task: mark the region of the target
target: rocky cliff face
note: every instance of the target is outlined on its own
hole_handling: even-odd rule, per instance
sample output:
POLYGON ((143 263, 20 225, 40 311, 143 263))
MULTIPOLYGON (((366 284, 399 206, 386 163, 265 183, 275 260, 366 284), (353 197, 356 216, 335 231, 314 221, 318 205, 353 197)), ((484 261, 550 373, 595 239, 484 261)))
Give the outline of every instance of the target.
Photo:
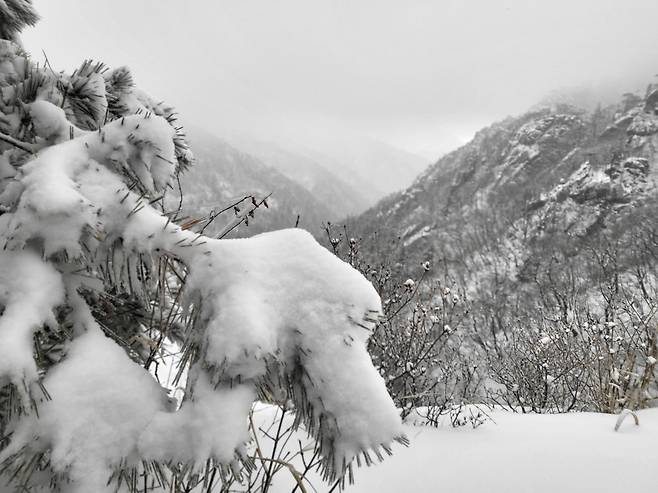
MULTIPOLYGON (((494 285, 506 293, 523 293, 554 267, 555 259, 581 267, 587 264, 583 254, 594 245, 617 245, 637 243, 638 234, 646 235, 653 231, 654 211, 658 210, 658 90, 650 87, 645 97, 627 98, 620 104, 589 112, 567 105, 555 105, 502 121, 478 132, 471 142, 442 158, 417 178, 410 188, 381 202, 348 225, 353 234, 363 237, 365 252, 377 252, 397 264, 400 275, 413 275, 421 271, 421 263, 429 259, 435 265, 434 276, 447 275, 466 287, 476 297, 490 296, 494 285), (370 239, 376 231, 378 239, 377 246, 370 239)), ((585 283, 588 274, 582 271, 579 279, 585 283)))

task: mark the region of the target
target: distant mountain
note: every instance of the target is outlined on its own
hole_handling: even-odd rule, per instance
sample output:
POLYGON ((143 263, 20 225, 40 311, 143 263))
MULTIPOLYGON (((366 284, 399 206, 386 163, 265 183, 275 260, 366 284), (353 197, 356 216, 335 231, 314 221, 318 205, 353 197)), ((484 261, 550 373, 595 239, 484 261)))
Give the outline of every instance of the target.
POLYGON ((370 206, 387 195, 402 190, 411 184, 421 171, 428 167, 428 162, 423 158, 374 139, 342 136, 327 136, 323 138, 318 138, 298 145, 298 152, 306 155, 345 179, 362 191, 370 206))
POLYGON ((225 139, 234 147, 255 156, 306 188, 330 209, 340 217, 359 214, 387 195, 406 188, 419 173, 429 165, 425 159, 376 140, 363 137, 348 137, 331 134, 304 138, 281 137, 276 139, 276 143, 264 138, 226 131, 225 139))
POLYGON ((418 276, 422 273, 421 262, 432 261, 434 276, 449 279, 466 289, 473 298, 502 304, 522 301, 533 303, 550 275, 549 281, 585 292, 594 285, 596 269, 609 269, 604 256, 609 255, 622 276, 624 269, 638 269, 639 262, 656 268, 650 257, 658 253, 656 219, 658 211, 658 89, 651 86, 643 97, 626 93, 620 103, 588 111, 558 102, 515 118, 508 118, 478 132, 472 141, 442 158, 418 177, 410 187, 385 199, 349 223, 351 232, 364 238, 362 252, 396 265, 399 276, 418 276), (569 272, 578 272, 569 287, 567 276, 569 272))
MULTIPOLYGON (((183 213, 192 218, 204 217, 212 211, 217 211, 227 207, 244 196, 253 195, 260 199, 272 194, 267 200, 268 207, 262 206, 256 211, 253 218, 248 218, 248 225, 242 224, 232 231, 231 236, 249 236, 265 231, 292 227, 296 224, 316 234, 320 233, 323 223, 338 218, 338 214, 332 211, 311 192, 272 167, 267 165, 257 158, 236 149, 222 140, 200 130, 195 130, 188 136, 195 158, 195 164, 181 176, 181 184, 183 192, 183 213)), ((234 219, 236 211, 231 208, 214 221, 207 231, 217 233, 234 219)), ((238 206, 240 210, 250 206, 251 201, 246 201, 238 206)))
MULTIPOLYGON (((183 212, 192 218, 204 217, 211 212, 223 209, 246 195, 253 195, 261 198, 273 194, 267 201, 268 208, 262 206, 248 220, 249 224, 243 224, 232 231, 231 236, 248 236, 264 231, 294 226, 299 219, 299 225, 315 234, 322 234, 322 225, 329 221, 333 222, 362 212, 387 193, 398 188, 423 165, 422 159, 379 143, 359 140, 349 143, 343 140, 339 150, 325 144, 312 147, 287 142, 276 144, 242 136, 231 135, 225 140, 199 128, 188 129, 191 147, 196 159, 195 165, 182 175, 181 182, 184 197, 183 212), (398 170, 399 180, 393 180, 394 169, 398 170)), ((234 214, 225 213, 213 221, 208 231, 219 232, 234 219, 234 214)), ((241 211, 246 203, 238 206, 241 211)))
POLYGON ((277 144, 243 137, 239 138, 234 137, 230 140, 233 145, 252 155, 303 187, 314 195, 316 199, 332 212, 334 217, 342 218, 360 213, 364 211, 375 202, 371 193, 364 187, 355 186, 349 173, 337 172, 332 168, 327 168, 319 163, 314 157, 288 149, 277 144))

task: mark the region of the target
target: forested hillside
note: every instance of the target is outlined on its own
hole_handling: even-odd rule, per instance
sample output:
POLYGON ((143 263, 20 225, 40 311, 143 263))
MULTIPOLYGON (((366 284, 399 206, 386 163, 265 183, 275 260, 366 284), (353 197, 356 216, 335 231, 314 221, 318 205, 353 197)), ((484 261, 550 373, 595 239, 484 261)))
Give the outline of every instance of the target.
POLYGON ((658 351, 656 334, 658 235, 655 219, 658 208, 658 124, 656 87, 650 86, 642 97, 627 94, 619 104, 588 111, 560 103, 496 123, 478 132, 471 142, 444 157, 417 178, 412 187, 383 201, 345 226, 345 230, 331 228, 326 243, 368 276, 381 293, 388 321, 375 335, 370 349, 400 406, 432 405, 446 410, 455 402, 485 402, 542 412, 568 411, 577 409, 615 412, 624 407, 637 408, 655 403, 656 383, 654 373, 658 351))
MULTIPOLYGON (((410 188, 385 200, 349 224, 352 234, 363 237, 362 253, 390 257, 399 263, 397 269, 401 276, 419 273, 421 263, 428 260, 435 265, 434 275, 448 275, 477 298, 488 298, 495 292, 509 302, 542 283, 542 275, 555 269, 557 278, 571 269, 587 268, 585 257, 592 249, 614 250, 619 266, 637 266, 653 254, 654 212, 658 206, 658 157, 655 150, 658 142, 657 91, 650 85, 644 98, 627 94, 622 102, 590 112, 568 105, 557 104, 497 123, 478 132, 471 142, 444 157, 417 178, 410 188)), ((582 273, 583 282, 593 281, 593 272, 582 273)))
MULTIPOLYGON (((181 214, 188 217, 190 221, 201 220, 205 223, 209 218, 215 217, 205 230, 209 233, 219 234, 234 226, 229 233, 229 237, 249 237, 261 232, 298 226, 319 235, 323 224, 340 217, 307 189, 257 158, 240 151, 213 135, 197 130, 191 134, 190 139, 194 148, 195 164, 179 176, 183 197, 181 214), (246 211, 246 217, 236 225, 235 218, 246 211), (215 216, 222 209, 228 209, 228 213, 215 216), (256 204, 258 209, 249 214, 256 204)), ((173 196, 168 206, 175 209, 178 198, 173 196)))

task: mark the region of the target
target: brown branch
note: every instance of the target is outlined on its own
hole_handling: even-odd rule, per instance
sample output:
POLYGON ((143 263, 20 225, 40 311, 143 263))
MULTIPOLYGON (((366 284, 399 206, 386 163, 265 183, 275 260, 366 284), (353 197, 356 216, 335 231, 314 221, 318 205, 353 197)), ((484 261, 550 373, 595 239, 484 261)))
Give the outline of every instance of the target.
POLYGON ((287 468, 290 472, 297 484, 296 487, 299 487, 302 493, 308 493, 303 483, 303 478, 301 473, 295 468, 293 464, 279 459, 275 459, 263 457, 256 457, 263 462, 269 462, 272 464, 278 464, 287 468))
MULTIPOLYGON (((296 483, 295 490, 298 486, 303 493, 308 493, 303 483, 305 472, 303 476, 291 463, 278 459, 264 457, 261 450, 257 435, 257 431, 253 419, 253 413, 249 414, 250 425, 256 446, 256 453, 257 457, 253 457, 258 459, 262 462, 264 468, 266 462, 270 462, 270 466, 276 463, 287 468, 293 477, 296 483)), ((266 478, 268 482, 266 487, 268 487, 272 477, 268 475, 266 478)), ((284 420, 282 415, 280 423, 284 420)))

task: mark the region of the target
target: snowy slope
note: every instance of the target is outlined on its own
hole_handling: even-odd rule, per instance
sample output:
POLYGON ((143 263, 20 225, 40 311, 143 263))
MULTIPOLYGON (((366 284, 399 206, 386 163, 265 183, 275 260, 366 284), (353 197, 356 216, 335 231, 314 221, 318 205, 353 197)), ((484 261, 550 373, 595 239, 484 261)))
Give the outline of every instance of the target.
MULTIPOLYGON (((399 260, 399 279, 422 275, 422 262, 428 261, 446 266, 437 275, 447 271, 475 302, 490 299, 492 291, 505 295, 520 293, 524 305, 537 297, 532 283, 547 270, 556 251, 574 259, 572 265, 585 266, 586 247, 618 241, 622 244, 635 244, 642 223, 650 225, 658 207, 658 135, 657 88, 650 86, 645 96, 589 112, 566 104, 556 104, 503 120, 479 131, 469 143, 440 159, 403 192, 390 196, 348 224, 352 235, 364 237, 361 254, 380 257, 374 261, 399 260)), ((631 260, 621 259, 619 265, 632 265, 631 260)), ((595 277, 589 272, 582 275, 582 279, 595 277)))
MULTIPOLYGON (((411 441, 410 447, 394 446, 393 455, 380 464, 355 470, 355 483, 344 490, 349 493, 397 493, 401 492, 430 493, 438 492, 461 493, 544 493, 588 492, 607 493, 653 491, 658 483, 655 472, 658 455, 658 409, 639 411, 640 426, 636 428, 630 416, 623 423, 618 432, 613 431, 618 416, 604 414, 580 413, 547 415, 519 414, 497 411, 490 414, 492 420, 474 429, 470 427, 453 428, 448 424, 439 428, 405 425, 406 432, 411 441)), ((290 493, 297 484, 288 468, 283 467, 273 477, 270 493, 290 493)), ((271 425, 277 410, 271 406, 257 405, 254 414, 255 427, 272 432, 271 425)), ((306 491, 324 492, 331 489, 312 471, 303 481, 306 491)), ((300 443, 305 446, 309 441, 299 431, 287 443, 286 450, 294 453, 300 443)), ((260 445, 265 457, 269 457, 271 449, 260 432, 260 445)), ((296 471, 304 471, 304 465, 296 458, 292 463, 296 471)), ((234 484, 230 491, 245 491, 244 487, 234 484)), ((0 484, 0 493, 13 491, 0 484)))
MULTIPOLYGON (((393 456, 377 466, 355 470, 355 484, 344 490, 350 493, 446 492, 455 493, 543 493, 593 491, 600 493, 653 491, 658 483, 655 472, 658 455, 658 409, 639 412, 640 426, 636 427, 628 416, 618 432, 613 431, 617 416, 603 414, 583 413, 549 415, 515 414, 500 411, 491 414, 492 420, 475 429, 469 427, 453 428, 448 425, 440 428, 405 426, 411 442, 410 448, 395 447, 393 456)), ((281 471, 275 478, 273 492, 290 492, 294 484, 287 471, 281 471)), ((326 491, 314 477, 311 482, 320 491, 326 491)))

